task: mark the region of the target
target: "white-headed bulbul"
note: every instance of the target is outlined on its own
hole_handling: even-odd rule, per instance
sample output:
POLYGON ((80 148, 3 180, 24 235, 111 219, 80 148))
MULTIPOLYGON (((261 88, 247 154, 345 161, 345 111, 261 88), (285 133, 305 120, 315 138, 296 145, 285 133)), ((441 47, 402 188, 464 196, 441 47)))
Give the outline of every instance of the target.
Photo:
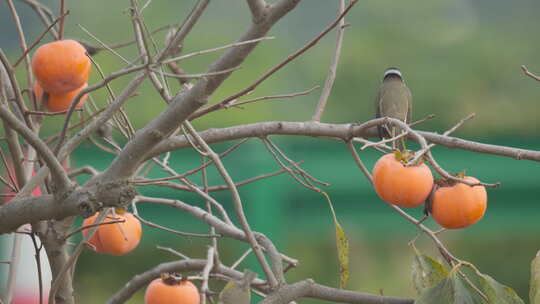
MULTIPOLYGON (((381 85, 379 89, 375 100, 376 118, 387 117, 398 119, 406 123, 410 123, 412 112, 412 96, 408 87, 406 86, 399 68, 392 67, 387 69, 384 73, 381 85)), ((398 133, 399 129, 392 125, 393 126, 378 126, 379 138, 388 137, 395 137, 398 133)), ((404 150, 404 140, 398 141, 397 148, 400 150, 404 150)), ((397 147, 394 143, 392 146, 397 147)))

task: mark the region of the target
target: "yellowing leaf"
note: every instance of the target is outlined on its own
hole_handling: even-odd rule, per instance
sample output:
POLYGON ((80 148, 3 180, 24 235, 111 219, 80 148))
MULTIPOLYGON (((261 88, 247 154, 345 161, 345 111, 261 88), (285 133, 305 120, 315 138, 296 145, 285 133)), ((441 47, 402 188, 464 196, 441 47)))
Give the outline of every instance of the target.
POLYGON ((338 258, 340 269, 340 288, 345 288, 349 278, 349 243, 345 232, 339 223, 336 220, 335 224, 336 232, 336 242, 338 254, 338 258))
POLYGON ((340 270, 340 288, 345 288, 346 285, 349 279, 349 243, 344 230, 341 226, 338 221, 330 198, 326 192, 320 190, 320 192, 326 199, 329 205, 336 231, 336 244, 338 255, 338 259, 340 270))
POLYGON ((540 304, 540 251, 539 251, 536 256, 531 263, 531 268, 530 289, 529 293, 530 303, 533 304, 540 304))

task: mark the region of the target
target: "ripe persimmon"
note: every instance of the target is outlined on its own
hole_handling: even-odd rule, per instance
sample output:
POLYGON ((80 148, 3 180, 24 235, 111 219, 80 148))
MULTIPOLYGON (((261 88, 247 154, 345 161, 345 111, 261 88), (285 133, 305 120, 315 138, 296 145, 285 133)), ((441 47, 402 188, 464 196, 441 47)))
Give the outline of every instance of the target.
MULTIPOLYGON (((482 219, 487 207, 487 193, 485 187, 481 185, 470 186, 459 182, 447 182, 443 185, 440 185, 434 192, 431 203, 431 215, 436 222, 443 227, 449 229, 460 229, 471 225, 482 219)), ((477 183, 479 182, 475 177, 465 176, 464 179, 470 182, 477 183)))
MULTIPOLYGON (((45 106, 49 111, 54 112, 59 112, 68 110, 74 98, 81 91, 87 87, 87 83, 84 83, 80 88, 64 93, 57 94, 49 93, 47 100, 42 100, 43 96, 43 89, 37 81, 34 85, 34 92, 38 101, 41 100, 43 101, 45 106)), ((79 109, 81 108, 88 97, 88 95, 86 94, 80 98, 76 108, 79 109)))
POLYGON ((40 46, 33 55, 32 64, 32 68, 33 72, 43 89, 51 94, 60 94, 69 92, 79 88, 88 81, 91 67, 91 63, 86 54, 86 49, 78 42, 74 40, 61 40, 49 43, 40 46))
POLYGON ((424 163, 406 166, 407 159, 399 159, 398 155, 394 153, 383 155, 376 163, 372 172, 373 182, 376 192, 381 199, 388 203, 403 207, 417 207, 423 204, 429 195, 433 186, 433 177, 429 168, 424 163))
POLYGON ((148 286, 145 292, 145 304, 200 304, 200 295, 196 286, 186 279, 184 279, 177 275, 171 274, 162 274, 160 278, 154 279, 148 286))
MULTIPOLYGON (((142 230, 140 222, 134 215, 126 211, 117 208, 116 214, 111 216, 107 216, 89 241, 90 248, 99 253, 107 253, 113 255, 123 255, 131 251, 137 247, 140 241, 142 234, 142 230), (111 224, 103 224, 115 221, 124 221, 111 224)), ((93 224, 97 217, 97 213, 93 216, 88 218, 83 221, 83 226, 87 226, 93 224)), ((88 229, 83 230, 83 235, 86 236, 88 232, 88 229)))

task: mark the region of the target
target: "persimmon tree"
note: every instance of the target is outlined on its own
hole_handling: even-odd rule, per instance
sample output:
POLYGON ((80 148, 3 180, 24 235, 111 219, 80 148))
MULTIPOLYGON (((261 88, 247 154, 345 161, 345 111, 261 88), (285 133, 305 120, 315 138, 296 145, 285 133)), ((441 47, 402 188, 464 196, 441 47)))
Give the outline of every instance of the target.
MULTIPOLYGON (((52 282, 48 303, 75 303, 72 270, 83 249, 101 247, 92 237, 102 227, 125 224, 123 217, 106 218, 110 211, 129 209, 143 224, 172 233, 179 237, 202 237, 211 239, 206 256, 182 259, 161 264, 135 276, 109 298, 108 303, 124 303, 134 294, 165 273, 194 273, 200 281, 201 303, 212 302, 216 295, 208 287, 211 280, 241 281, 243 273, 219 259, 220 241, 224 237, 249 244, 264 274, 252 282, 252 290, 263 297, 262 303, 292 303, 304 297, 346 303, 523 303, 514 292, 478 270, 475 266, 454 256, 438 237, 441 232, 432 230, 399 206, 389 203, 389 211, 403 217, 431 240, 443 260, 426 256, 414 247, 413 282, 418 292, 417 299, 370 294, 346 289, 349 273, 347 236, 333 211, 331 200, 323 190, 324 183, 314 177, 284 152, 271 136, 301 136, 341 142, 351 152, 351 162, 372 183, 371 171, 363 164, 358 149, 374 149, 387 153, 391 151, 389 143, 404 138, 418 143, 421 149, 400 156, 402 168, 408 168, 424 162, 445 181, 437 183, 432 192, 440 191, 444 185, 471 189, 500 185, 449 173, 430 151, 435 145, 540 162, 540 152, 482 143, 451 136, 472 114, 441 134, 415 129, 423 120, 407 124, 389 117, 345 124, 334 124, 321 122, 334 81, 347 25, 344 19, 357 2, 340 0, 335 19, 296 51, 272 65, 256 79, 231 96, 210 104, 211 98, 254 50, 267 39, 272 27, 297 7, 301 0, 245 0, 246 18, 252 21, 236 41, 224 46, 188 53, 183 52, 184 42, 205 12, 211 8, 210 0, 199 0, 187 16, 178 16, 177 24, 165 27, 169 31, 164 42, 156 43, 144 20, 143 10, 151 1, 142 5, 134 0, 129 2, 133 34, 132 42, 106 46, 104 38, 85 44, 86 55, 92 62, 92 73, 100 73, 102 80, 81 87, 84 79, 68 89, 70 96, 55 96, 66 92, 51 92, 33 79, 44 81, 52 70, 39 70, 46 75, 35 76, 31 58, 47 36, 58 42, 64 42, 64 19, 70 17, 64 1, 60 1, 60 11, 55 13, 37 1, 23 0, 44 22, 43 32, 36 41, 27 41, 14 2, 7 0, 19 38, 20 52, 12 61, 0 49, 0 114, 4 130, 1 158, 5 169, 1 181, 11 194, 2 194, 12 200, 0 206, 0 234, 25 233, 39 239, 47 254, 52 272, 52 282), (281 251, 262 231, 254 231, 244 211, 244 201, 238 190, 241 185, 270 177, 274 173, 244 181, 232 180, 230 172, 235 169, 224 166, 222 159, 244 143, 247 138, 257 138, 292 181, 325 197, 330 205, 336 229, 336 257, 340 265, 340 288, 325 286, 308 279, 288 283, 283 274, 301 261, 303 257, 281 251), (312 48, 331 32, 336 32, 337 38, 328 73, 312 118, 308 121, 266 121, 198 131, 190 122, 213 112, 274 98, 292 98, 299 95, 314 94, 314 89, 291 94, 246 98, 263 82, 312 48), (150 81, 167 108, 137 131, 123 109, 146 78, 150 81), (136 207, 141 203, 162 205, 183 212, 208 225, 208 231, 187 232, 176 231, 145 220, 136 207), (63 165, 73 151, 85 141, 90 141, 108 153, 114 154, 114 161, 104 170, 98 171, 90 163, 65 170, 63 165), (98 52, 111 52, 127 45, 134 45, 139 54, 121 70, 105 75, 92 55, 98 52), (207 208, 201 208, 186 201, 139 195, 139 189, 148 185, 159 185, 180 192, 194 192, 207 202, 207 208), (192 149, 201 155, 202 162, 187 172, 177 172, 168 164, 185 160, 170 158, 170 151, 192 149), (213 52, 224 52, 213 63, 200 69, 205 73, 191 74, 182 68, 182 61, 213 52), (187 178, 205 170, 214 166, 225 185, 211 188, 206 181, 198 184, 187 178), (53 137, 43 138, 39 135, 41 124, 51 115, 61 115, 64 119, 63 127, 53 137), (87 101, 80 110, 81 102, 97 90, 106 90, 109 95, 106 107, 97 108, 87 101), (211 192, 224 189, 231 195, 235 213, 229 214, 211 192), (403 132, 393 138, 377 139, 377 126, 392 125, 403 132), (129 78, 129 83, 116 95, 108 84, 120 77, 129 78), (147 178, 145 167, 150 165, 159 167, 169 177, 147 178), (85 233, 82 240, 72 251, 67 243, 73 231, 85 233), (221 154, 216 153, 211 144, 231 141, 231 147, 221 154), (92 177, 85 183, 79 185, 73 177, 86 173, 92 177), (74 227, 76 217, 92 218, 79 227, 74 227), (174 92, 168 84, 171 79, 180 83, 181 89, 174 92), (55 102, 64 103, 67 97, 69 108, 53 106, 55 102), (80 121, 76 121, 75 111, 85 111, 80 121), (22 81, 14 75, 17 70, 23 74, 22 81), (113 131, 124 140, 111 135, 113 131)), ((448 216, 455 204, 447 200, 437 204, 437 214, 447 221, 455 221, 448 216)), ((539 301, 537 261, 533 261, 531 301, 539 301)), ((405 178, 395 186, 379 191, 392 191, 415 179, 405 178)), ((1 303, 10 303, 11 292, 8 288, 0 299, 1 303)), ((524 72, 532 78, 539 79, 524 68, 524 72)), ((411 202, 406 200, 401 205, 408 208, 411 202)), ((45 63, 34 62, 38 69, 45 63)))

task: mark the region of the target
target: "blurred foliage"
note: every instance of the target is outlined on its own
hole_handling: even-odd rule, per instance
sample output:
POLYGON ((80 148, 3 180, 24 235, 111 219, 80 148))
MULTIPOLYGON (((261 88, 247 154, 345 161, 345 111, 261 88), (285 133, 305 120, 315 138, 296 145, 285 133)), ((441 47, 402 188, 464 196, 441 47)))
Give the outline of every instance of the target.
MULTIPOLYGON (((324 120, 330 122, 364 121, 373 117, 373 99, 383 71, 387 66, 400 66, 414 97, 414 118, 419 119, 433 113, 437 118, 421 127, 441 132, 472 112, 477 113, 477 118, 463 127, 461 134, 465 136, 499 136, 538 137, 539 124, 537 117, 540 106, 537 101, 539 85, 522 74, 519 68, 524 63, 533 71, 540 71, 537 55, 540 39, 536 34, 537 20, 534 14, 540 7, 540 1, 523 0, 517 4, 506 1, 480 1, 460 0, 451 2, 371 0, 359 2, 347 18, 348 27, 336 82, 324 120)), ((276 39, 262 43, 241 67, 210 99, 215 102, 243 88, 271 67, 307 42, 332 21, 336 12, 336 1, 313 0, 305 1, 270 32, 276 39)), ((67 36, 97 43, 79 28, 79 23, 107 44, 129 39, 132 29, 125 2, 78 1, 69 4, 70 14, 67 21, 67 36)), ((184 44, 184 54, 234 42, 249 24, 248 10, 243 2, 216 1, 212 3, 184 44)), ((324 82, 334 43, 334 35, 329 35, 310 51, 270 78, 248 97, 253 97, 301 91, 324 82)), ((267 120, 303 120, 310 119, 320 91, 290 100, 268 101, 246 106, 243 110, 234 108, 209 115, 195 122, 200 129, 267 120)), ((188 13, 195 1, 156 1, 143 10, 148 29, 180 22, 188 13)), ((164 105, 148 81, 139 89, 139 95, 128 103, 127 110, 137 126, 141 126, 164 109, 164 105)), ((0 46, 10 51, 10 58, 17 58, 19 44, 5 3, 0 5, 3 33, 7 34, 0 38, 0 46)), ((40 23, 28 8, 18 2, 30 42, 43 30, 40 23)), ((201 73, 220 53, 214 53, 187 60, 180 65, 190 73, 201 73)), ((125 64, 114 55, 103 51, 96 58, 106 74, 121 69, 125 64)), ((111 84, 117 93, 127 84, 129 77, 124 77, 111 84)), ((126 58, 135 58, 134 46, 117 50, 126 58)), ((45 133, 52 133, 58 126, 59 118, 49 120, 45 133)), ((92 94, 99 105, 104 105, 106 90, 92 94)), ((165 32, 154 35, 155 44, 161 48, 165 32)), ((178 92, 176 80, 169 80, 172 92, 178 92)), ((91 83, 99 80, 98 73, 94 70, 91 83)), ((42 1, 55 7, 57 1, 42 1)))
MULTIPOLYGON (((434 113, 437 117, 419 128, 442 132, 473 111, 478 115, 455 134, 462 137, 483 138, 493 143, 539 149, 539 84, 524 76, 519 68, 523 63, 540 75, 538 21, 539 1, 527 0, 516 2, 500 0, 415 1, 369 0, 359 2, 348 17, 346 35, 336 81, 323 121, 341 123, 373 118, 373 99, 383 71, 389 66, 399 66, 414 96, 414 119, 434 113)), ((415 296, 410 277, 414 253, 406 245, 417 231, 378 200, 342 145, 307 137, 299 143, 296 139, 282 139, 293 158, 306 160, 305 169, 333 185, 329 192, 351 243, 351 270, 350 289, 389 295, 415 296)), ((529 162, 467 152, 459 152, 437 147, 433 152, 446 168, 455 172, 464 169, 488 182, 502 181, 503 187, 490 191, 490 205, 485 219, 467 230, 445 233, 442 238, 457 256, 478 266, 481 271, 512 287, 523 297, 527 294, 530 262, 539 248, 537 216, 539 170, 529 162)), ((333 229, 327 207, 319 195, 300 188, 285 175, 271 178, 271 183, 258 183, 241 188, 249 218, 256 229, 277 240, 278 248, 292 256, 301 258, 301 265, 287 274, 289 282, 311 277, 319 282, 337 286, 338 270, 333 229)), ((102 256, 86 250, 80 258, 76 276, 80 303, 100 303, 132 277, 162 261, 170 261, 176 257, 155 249, 156 244, 175 248, 192 257, 205 257, 205 240, 174 238, 160 231, 146 229, 141 247, 126 257, 102 256)), ((302 46, 331 22, 336 13, 337 1, 307 0, 269 32, 277 39, 262 42, 242 66, 210 99, 216 102, 242 89, 288 55, 302 46)), ((79 28, 79 23, 107 44, 129 40, 132 32, 126 1, 68 1, 70 12, 67 21, 67 36, 97 44, 79 28)), ((234 42, 249 24, 248 9, 243 1, 213 1, 185 43, 183 54, 234 42)), ((324 82, 335 40, 332 33, 312 49, 266 81, 247 98, 301 91, 324 82)), ((319 91, 290 100, 267 101, 213 113, 194 122, 199 129, 268 120, 310 120, 319 91)), ((224 160, 235 180, 279 169, 260 146, 240 153, 235 153, 224 160)), ((181 22, 196 1, 151 1, 144 14, 148 29, 181 22)), ((147 80, 125 108, 137 127, 142 126, 166 107, 147 80)), ((184 231, 204 231, 204 226, 186 216, 155 206, 145 206, 140 208, 147 219, 184 231)), ((0 47, 7 50, 11 61, 19 56, 17 37, 5 2, 0 2, 0 47)), ((99 169, 105 168, 112 158, 98 154, 86 143, 77 151, 76 163, 93 163, 99 169)), ((16 1, 30 42, 43 31, 40 22, 26 6, 16 1)), ((188 73, 202 73, 220 52, 193 58, 180 64, 188 73)), ((245 244, 225 240, 219 249, 223 261, 230 264, 246 248, 245 244)), ((103 52, 94 57, 107 74, 122 68, 125 64, 113 54, 103 52)), ((197 159, 184 150, 175 155, 180 171, 197 167, 197 159)), ((43 135, 56 133, 63 117, 48 117, 43 135)), ((91 94, 97 104, 104 106, 107 96, 105 89, 91 94)), ((117 95, 128 82, 129 76, 111 82, 117 95)), ((432 244, 422 237, 418 247, 436 257, 432 244)), ((136 56, 134 46, 117 50, 128 60, 136 56)), ((17 70, 22 87, 27 85, 22 64, 17 70)), ((157 45, 162 47, 165 31, 153 36, 157 45)), ((376 154, 367 151, 366 161, 369 168, 374 162, 376 154)), ((147 194, 177 197, 173 194, 150 189, 147 194)), ((91 83, 99 81, 100 77, 94 68, 91 83)), ((177 92, 178 84, 170 79, 171 92, 177 92)), ((215 198, 227 201, 227 193, 217 193, 215 198)), ((183 199, 202 203, 200 199, 187 195, 183 199)), ((55 9, 57 1, 45 0, 55 9)), ((140 292, 135 303, 143 300, 140 292)))

